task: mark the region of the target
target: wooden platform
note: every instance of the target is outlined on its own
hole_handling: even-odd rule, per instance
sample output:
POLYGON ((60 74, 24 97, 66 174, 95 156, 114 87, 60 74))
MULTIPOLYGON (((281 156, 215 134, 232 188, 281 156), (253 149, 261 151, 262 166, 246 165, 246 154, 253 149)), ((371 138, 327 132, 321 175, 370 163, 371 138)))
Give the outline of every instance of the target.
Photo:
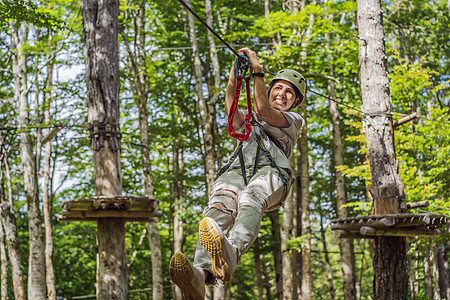
POLYGON ((96 196, 94 197, 87 197, 65 202, 61 205, 63 209, 62 215, 57 218, 61 221, 95 221, 99 218, 122 218, 126 221, 145 222, 155 222, 157 217, 162 215, 162 211, 156 211, 159 201, 156 199, 143 196, 96 196))
POLYGON ((448 225, 448 218, 446 215, 429 213, 424 214, 420 214, 404 213, 406 214, 367 216, 352 217, 343 219, 336 219, 331 221, 331 229, 335 231, 336 237, 341 238, 372 238, 376 236, 393 236, 418 237, 436 237, 440 236, 440 232, 438 228, 448 225))

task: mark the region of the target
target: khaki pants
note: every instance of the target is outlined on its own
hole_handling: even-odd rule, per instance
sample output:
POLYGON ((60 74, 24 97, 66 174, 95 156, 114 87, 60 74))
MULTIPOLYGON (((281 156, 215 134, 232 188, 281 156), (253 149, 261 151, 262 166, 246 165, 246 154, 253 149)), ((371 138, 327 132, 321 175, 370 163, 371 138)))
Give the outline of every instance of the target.
MULTIPOLYGON (((207 207, 203 211, 204 216, 213 218, 226 234, 228 231, 228 239, 234 245, 238 251, 239 257, 248 250, 258 235, 263 212, 276 209, 284 202, 283 195, 288 192, 292 183, 287 172, 285 175, 288 182, 287 191, 285 188, 277 170, 270 166, 261 166, 252 177, 247 177, 248 183, 246 187, 240 169, 230 169, 219 177, 216 181, 213 188, 211 197, 207 207), (212 206, 215 204, 221 204, 226 208, 224 209, 212 206)), ((194 260, 194 266, 202 268, 212 273, 211 262, 211 256, 201 245, 198 240, 194 260)), ((254 168, 247 168, 247 174, 251 174, 254 168)))

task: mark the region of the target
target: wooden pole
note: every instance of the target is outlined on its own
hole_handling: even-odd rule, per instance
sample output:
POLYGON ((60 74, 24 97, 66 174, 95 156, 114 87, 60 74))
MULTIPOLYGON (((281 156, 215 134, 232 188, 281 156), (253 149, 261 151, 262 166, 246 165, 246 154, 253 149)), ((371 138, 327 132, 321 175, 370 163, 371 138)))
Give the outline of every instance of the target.
MULTIPOLYGON (((83 0, 82 6, 83 16, 83 34, 87 92, 88 118, 93 155, 96 196, 108 196, 121 195, 122 191, 120 168, 119 96, 118 51, 118 24, 119 4, 118 0, 83 0)), ((99 218, 97 222, 98 254, 97 277, 97 299, 128 299, 128 286, 125 241, 125 219, 120 218, 99 218)))
MULTIPOLYGON (((361 88, 364 116, 363 123, 366 134, 368 153, 371 170, 375 215, 397 214, 406 208, 403 189, 398 169, 398 161, 395 153, 392 112, 390 97, 389 81, 387 75, 387 58, 385 48, 382 13, 380 0, 358 0, 357 17, 359 32, 359 56, 361 88)), ((376 236, 375 241, 374 258, 374 282, 373 286, 375 299, 407 299, 408 278, 406 271, 406 237, 380 237, 376 236)))

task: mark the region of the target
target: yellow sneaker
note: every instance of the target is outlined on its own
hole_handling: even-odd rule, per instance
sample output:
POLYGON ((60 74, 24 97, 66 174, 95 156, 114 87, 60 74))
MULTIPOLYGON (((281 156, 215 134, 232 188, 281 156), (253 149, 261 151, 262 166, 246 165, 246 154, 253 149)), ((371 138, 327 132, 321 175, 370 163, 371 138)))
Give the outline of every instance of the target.
POLYGON ((209 217, 204 217, 199 225, 199 238, 202 245, 210 254, 212 259, 212 269, 215 277, 225 281, 231 281, 231 278, 238 264, 238 257, 236 249, 224 235, 221 229, 213 219, 209 217))
POLYGON ((185 255, 180 252, 176 252, 172 257, 170 261, 169 268, 169 272, 172 282, 176 284, 181 290, 183 294, 185 300, 203 300, 205 297, 205 289, 204 280, 205 280, 203 271, 193 266, 185 255))

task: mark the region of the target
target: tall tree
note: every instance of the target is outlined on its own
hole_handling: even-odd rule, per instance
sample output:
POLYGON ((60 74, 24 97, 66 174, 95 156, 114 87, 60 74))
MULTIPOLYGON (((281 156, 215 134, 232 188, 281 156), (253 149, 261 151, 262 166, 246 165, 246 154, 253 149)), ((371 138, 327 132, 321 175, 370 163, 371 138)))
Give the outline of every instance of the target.
MULTIPOLYGON (((333 145, 333 158, 334 166, 338 168, 344 165, 344 149, 342 141, 342 133, 341 116, 336 101, 337 101, 336 96, 337 93, 334 80, 330 79, 328 81, 328 91, 330 112, 333 131, 332 139, 333 145)), ((356 293, 355 284, 356 282, 354 248, 352 239, 338 239, 341 255, 341 266, 343 274, 344 290, 344 299, 356 299, 356 293)), ((336 209, 338 218, 345 218, 349 216, 345 205, 347 202, 347 195, 345 185, 345 179, 343 173, 337 169, 335 172, 336 198, 336 209)), ((334 78, 334 66, 332 63, 329 76, 334 78)), ((332 61, 331 53, 327 57, 332 61)), ((330 51, 328 44, 326 46, 328 51, 330 51)))
MULTIPOLYGON (((216 175, 215 162, 216 154, 215 156, 213 130, 214 126, 212 116, 208 111, 208 104, 203 91, 202 66, 201 62, 194 18, 189 12, 187 16, 189 28, 189 36, 193 54, 193 66, 195 85, 195 94, 199 111, 200 119, 203 131, 203 139, 205 154, 205 165, 207 188, 207 194, 209 199, 216 175)), ((186 0, 186 5, 191 6, 190 0, 186 0)), ((215 74, 217 77, 219 74, 215 74)))
MULTIPOLYGON (((39 195, 37 167, 33 147, 33 140, 28 130, 21 133, 21 148, 20 155, 24 170, 24 186, 28 207, 29 233, 29 242, 30 246, 29 261, 28 284, 28 299, 46 299, 45 259, 44 252, 44 243, 42 227, 42 220, 39 202, 39 195)), ((29 24, 25 22, 21 22, 18 28, 11 22, 10 31, 13 42, 13 49, 16 49, 12 54, 14 80, 15 82, 15 97, 18 104, 19 118, 19 126, 25 128, 30 125, 29 114, 28 96, 27 75, 27 62, 24 47, 27 43, 29 28, 29 24)))
MULTIPOLYGON (((3 300, 7 300, 8 298, 8 266, 6 250, 7 246, 6 247, 5 232, 2 224, 0 222, 0 266, 1 270, 0 285, 0 299, 3 300)), ((3 190, 0 186, 0 192, 4 191, 3 190)), ((3 199, 3 195, 0 195, 0 201, 2 197, 3 199)))
POLYGON ((440 246, 436 246, 436 253, 439 272, 439 283, 440 297, 443 299, 449 299, 450 297, 450 285, 448 271, 448 261, 446 252, 443 250, 443 246, 439 245, 440 246))
MULTIPOLYGON (((128 37, 122 25, 121 34, 126 47, 132 78, 131 82, 134 94, 139 113, 139 135, 141 146, 141 156, 143 172, 143 182, 145 195, 151 198, 155 198, 151 159, 150 161, 148 96, 150 91, 150 85, 147 64, 149 58, 145 48, 147 44, 146 18, 147 12, 146 1, 141 1, 137 3, 139 8, 130 11, 131 19, 133 26, 134 38, 128 37), (135 42, 131 46, 129 40, 135 42)), ((158 300, 162 300, 164 293, 160 235, 157 223, 153 222, 146 223, 149 235, 149 243, 152 261, 152 273, 153 299, 158 300)))
MULTIPOLYGON (((114 196, 122 194, 122 185, 120 165, 119 98, 118 20, 119 10, 119 2, 115 0, 98 1, 94 0, 85 0, 82 5, 83 19, 84 54, 86 69, 86 75, 88 114, 88 121, 90 126, 93 155, 96 196, 114 196)), ((128 299, 128 284, 125 241, 125 222, 123 218, 99 218, 97 222, 98 252, 97 299, 128 299)))
MULTIPOLYGON (((282 265, 283 296, 283 300, 291 300, 293 297, 292 270, 291 263, 291 255, 288 243, 290 236, 292 226, 293 208, 294 207, 293 202, 296 197, 296 190, 293 186, 284 203, 284 212, 282 220, 281 233, 281 243, 282 265)), ((294 164, 294 156, 292 155, 289 159, 290 164, 292 168, 294 164)))
MULTIPOLYGON (((387 67, 381 6, 381 0, 358 0, 359 57, 361 76, 361 89, 364 114, 364 122, 372 179, 372 187, 374 194, 376 215, 391 214, 397 214, 400 210, 399 202, 397 198, 403 195, 402 185, 398 169, 398 162, 395 151, 392 121, 392 109, 390 99, 390 92, 387 74, 387 67)), ((406 299, 408 278, 406 271, 406 241, 404 237, 375 237, 374 262, 374 298, 379 299, 406 299)))
MULTIPOLYGON (((14 291, 15 299, 26 299, 26 293, 22 269, 22 257, 20 252, 19 239, 15 216, 12 204, 11 180, 8 173, 10 172, 7 161, 7 152, 3 145, 3 137, 0 137, 2 145, 0 160, 0 181, 1 221, 0 225, 2 228, 8 249, 9 256, 12 274, 12 279, 14 291), (9 202, 6 201, 6 194, 3 181, 3 164, 7 165, 5 169, 7 176, 9 195, 9 202)), ((8 273, 2 274, 2 283, 6 274, 8 273)), ((2 288, 2 297, 4 296, 2 288)), ((5 294, 6 298, 7 294, 5 294)))
MULTIPOLYGON (((302 274, 301 278, 302 282, 301 290, 302 296, 302 300, 307 300, 311 299, 311 288, 312 284, 311 269, 311 236, 310 213, 310 208, 309 206, 311 201, 310 192, 309 161, 308 131, 307 127, 308 121, 308 113, 306 108, 308 100, 305 94, 305 98, 299 107, 299 112, 305 122, 301 130, 301 135, 297 143, 300 154, 300 158, 297 161, 300 179, 300 190, 298 194, 301 200, 301 232, 303 239, 301 250, 302 250, 302 274)), ((307 60, 307 48, 312 36, 313 27, 315 20, 315 15, 311 13, 308 18, 308 25, 301 44, 301 51, 300 56, 304 64, 307 60)), ((311 4, 316 6, 316 0, 313 0, 311 4)))
POLYGON ((282 299, 283 295, 283 288, 282 265, 281 241, 281 231, 279 217, 280 219, 278 210, 269 213, 269 218, 272 226, 271 230, 273 247, 273 255, 275 274, 275 278, 277 294, 277 299, 282 299))
MULTIPOLYGON (((53 207, 52 196, 53 192, 51 191, 52 186, 50 182, 51 178, 51 157, 52 147, 49 139, 45 145, 44 170, 43 197, 43 211, 45 231, 45 254, 46 272, 47 296, 49 300, 56 300, 55 279, 53 261, 53 247, 54 243, 53 238, 53 230, 52 217, 53 207)), ((45 100, 44 105, 44 112, 45 124, 49 127, 51 119, 50 107, 51 103, 51 91, 53 83, 53 68, 52 55, 48 53, 46 59, 47 68, 46 89, 44 97, 45 100)), ((50 137, 53 130, 53 128, 49 128, 47 131, 47 137, 50 137)))
POLYGON ((302 277, 301 275, 302 282, 301 289, 302 300, 306 300, 311 299, 312 290, 311 289, 311 235, 310 212, 310 193, 309 188, 310 184, 309 173, 309 166, 308 157, 309 151, 307 133, 307 114, 306 107, 307 99, 304 99, 299 109, 300 115, 304 118, 305 122, 301 130, 301 136, 298 143, 298 147, 300 154, 300 158, 298 161, 299 166, 300 188, 299 196, 301 199, 301 212, 302 244, 301 248, 302 252, 302 277))

